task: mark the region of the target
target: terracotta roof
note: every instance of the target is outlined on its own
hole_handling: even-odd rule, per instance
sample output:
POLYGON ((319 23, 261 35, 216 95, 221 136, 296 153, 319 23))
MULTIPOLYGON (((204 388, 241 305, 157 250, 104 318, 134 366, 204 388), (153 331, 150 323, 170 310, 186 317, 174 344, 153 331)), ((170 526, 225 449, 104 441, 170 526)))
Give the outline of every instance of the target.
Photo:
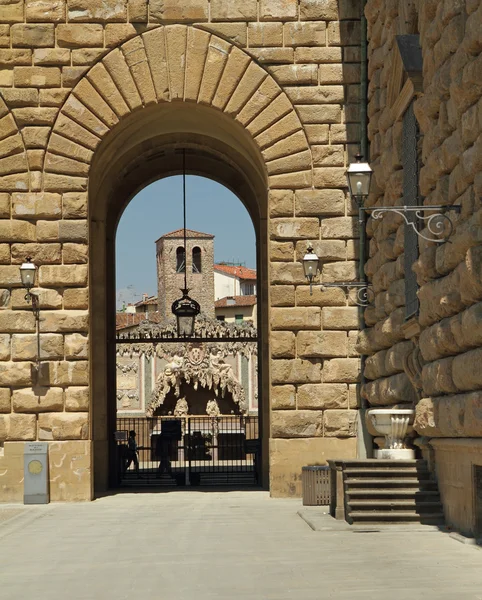
MULTIPOLYGON (((146 319, 145 313, 137 313, 118 312, 116 315, 116 330, 122 329, 138 325, 142 321, 146 319)), ((160 317, 159 313, 149 313, 148 320, 156 323, 160 323, 160 317)))
POLYGON ((245 296, 228 296, 215 301, 215 308, 234 307, 247 306, 251 306, 255 305, 257 301, 257 297, 254 295, 247 295, 245 296))
POLYGON ((155 305, 158 303, 158 299, 157 296, 153 296, 143 300, 142 300, 134 304, 134 306, 138 307, 146 305, 155 305))
MULTIPOLYGON (((200 232, 194 230, 186 229, 186 238, 204 238, 213 239, 215 236, 211 234, 200 232)), ((184 238, 184 230, 183 228, 167 233, 160 237, 159 239, 168 238, 184 238)))
POLYGON ((234 276, 242 280, 257 280, 256 270, 241 266, 234 266, 219 264, 214 264, 214 270, 217 271, 222 272, 229 275, 234 276))

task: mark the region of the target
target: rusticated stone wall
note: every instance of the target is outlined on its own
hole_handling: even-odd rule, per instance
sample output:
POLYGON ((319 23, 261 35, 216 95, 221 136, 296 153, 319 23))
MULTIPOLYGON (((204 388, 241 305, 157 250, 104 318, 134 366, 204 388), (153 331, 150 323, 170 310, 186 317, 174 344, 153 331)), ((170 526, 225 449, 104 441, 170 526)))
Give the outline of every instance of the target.
MULTIPOLYGON (((429 205, 461 205, 460 213, 449 212, 455 228, 448 244, 436 244, 420 240, 420 254, 414 267, 419 285, 419 315, 406 323, 404 309, 404 224, 398 215, 387 215, 380 221, 368 220, 370 243, 366 272, 372 282, 376 296, 375 306, 366 311, 367 329, 359 336, 358 349, 370 355, 366 363, 364 395, 372 406, 416 403, 415 429, 419 435, 431 438, 482 438, 482 131, 481 79, 482 71, 482 4, 477 0, 427 0, 391 2, 368 0, 366 8, 369 42, 369 131, 374 182, 369 202, 371 206, 391 206, 402 203, 402 129, 400 105, 415 97, 414 109, 421 135, 419 144, 421 165, 419 181, 420 202, 429 205), (396 35, 418 34, 424 62, 421 87, 390 107, 390 97, 396 99, 396 35)), ((449 522, 469 532, 473 526, 473 511, 453 487, 465 488, 467 497, 472 498, 473 484, 467 461, 482 465, 480 446, 474 439, 474 449, 468 450, 470 439, 462 445, 437 440, 437 471, 445 504, 456 502, 446 513, 449 522)))
MULTIPOLYGON (((106 368, 101 361, 88 363, 93 349, 106 342, 97 328, 94 339, 87 303, 102 290, 92 288, 92 273, 100 264, 89 237, 102 226, 102 220, 88 223, 93 210, 89 181, 90 167, 100 146, 105 146, 128 119, 138 123, 155 108, 175 103, 201 107, 226 127, 230 119, 233 139, 249 135, 252 155, 262 163, 269 193, 269 260, 270 335, 271 367, 264 368, 263 377, 271 377, 270 393, 262 400, 272 408, 271 419, 271 491, 276 495, 299 494, 301 465, 354 454, 359 359, 355 347, 358 314, 339 289, 310 294, 300 263, 309 239, 315 243, 324 281, 354 278, 357 271, 357 231, 353 208, 347 198, 344 171, 359 142, 359 0, 209 0, 0 0, 0 284, 1 288, 0 441, 5 443, 0 463, 2 499, 20 499, 19 440, 50 439, 51 463, 56 465, 52 499, 88 498, 92 495, 90 439, 103 422, 94 420, 89 392, 97 370, 106 368), (34 320, 23 299, 18 267, 28 253, 39 267, 41 352, 42 366, 37 385, 35 377, 34 320), (56 460, 63 447, 66 456, 56 460)), ((264 221, 257 224, 261 243, 267 245, 264 221)))

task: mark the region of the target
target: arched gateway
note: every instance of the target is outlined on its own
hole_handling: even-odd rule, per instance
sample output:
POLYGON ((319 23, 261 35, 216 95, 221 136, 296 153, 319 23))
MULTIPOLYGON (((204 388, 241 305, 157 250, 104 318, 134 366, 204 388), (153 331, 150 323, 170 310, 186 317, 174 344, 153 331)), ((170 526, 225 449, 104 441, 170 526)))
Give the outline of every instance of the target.
MULTIPOLYGON (((33 363, 34 316, 26 310, 21 290, 14 289, 0 318, 0 330, 11 336, 17 350, 13 372, 1 371, 2 383, 11 398, 12 411, 1 422, 7 433, 0 469, 4 473, 3 488, 10 500, 22 497, 21 440, 49 440, 51 499, 87 499, 108 486, 110 440, 115 403, 114 242, 117 223, 130 198, 149 182, 181 172, 183 148, 188 172, 207 176, 227 186, 244 202, 254 222, 258 243, 260 358, 263 459, 263 482, 275 495, 298 494, 300 465, 355 454, 355 386, 358 362, 346 330, 357 327, 355 308, 345 308, 344 293, 336 289, 323 300, 310 296, 300 262, 308 241, 320 239, 320 215, 328 216, 318 254, 333 262, 325 277, 349 276, 354 267, 348 240, 353 221, 345 215, 343 146, 332 146, 320 122, 309 102, 332 102, 327 94, 338 94, 335 104, 329 104, 326 120, 340 122, 343 91, 320 88, 310 74, 312 88, 280 84, 287 76, 274 77, 245 51, 218 36, 189 25, 159 25, 109 51, 85 73, 37 128, 45 148, 34 166, 31 149, 35 132, 2 102, 2 115, 10 145, 0 144, 3 165, 15 158, 15 170, 0 177, 0 189, 8 194, 10 220, 2 222, 2 241, 12 242, 12 262, 21 263, 27 250, 39 267, 41 362, 37 373, 33 363), (323 304, 339 307, 321 313, 323 304)), ((12 265, 10 275, 18 286, 18 265, 12 265)))

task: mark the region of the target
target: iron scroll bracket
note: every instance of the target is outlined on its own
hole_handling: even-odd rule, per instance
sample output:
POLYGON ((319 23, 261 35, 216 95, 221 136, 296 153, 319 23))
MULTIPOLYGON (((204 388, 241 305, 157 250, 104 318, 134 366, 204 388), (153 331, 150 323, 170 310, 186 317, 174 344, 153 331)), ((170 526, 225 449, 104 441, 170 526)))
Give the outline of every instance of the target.
POLYGON ((362 307, 366 307, 373 303, 375 296, 372 285, 368 282, 346 281, 345 282, 327 283, 321 283, 321 291, 323 292, 325 288, 340 288, 344 290, 347 297, 351 299, 355 304, 362 307), (356 290, 355 294, 351 297, 352 290, 356 290))
POLYGON ((411 227, 418 237, 422 238, 430 242, 439 243, 449 242, 449 239, 454 229, 454 225, 450 217, 445 213, 452 210, 460 213, 461 209, 461 205, 422 205, 408 206, 404 206, 388 207, 384 206, 380 207, 360 207, 360 211, 371 212, 371 217, 376 220, 381 219, 385 213, 394 213, 400 215, 404 220, 407 226, 411 227), (429 235, 424 234, 425 229, 419 230, 417 221, 424 223, 429 235), (433 214, 425 215, 425 211, 429 211, 433 214), (414 217, 409 218, 410 214, 414 217))

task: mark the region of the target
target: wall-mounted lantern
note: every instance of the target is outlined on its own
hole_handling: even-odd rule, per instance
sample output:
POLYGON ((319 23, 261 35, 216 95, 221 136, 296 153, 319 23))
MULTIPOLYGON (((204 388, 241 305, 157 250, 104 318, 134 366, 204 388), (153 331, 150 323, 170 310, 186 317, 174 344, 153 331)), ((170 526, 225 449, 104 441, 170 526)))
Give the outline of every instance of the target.
POLYGON ((359 206, 363 205, 364 198, 368 197, 373 171, 367 162, 362 162, 363 157, 359 152, 355 156, 356 162, 350 163, 346 173, 349 191, 352 198, 354 198, 359 206))
POLYGON ((35 264, 31 262, 31 257, 27 257, 25 262, 20 266, 20 275, 23 286, 27 291, 25 297, 26 303, 32 304, 32 308, 36 318, 38 321, 39 315, 39 296, 31 291, 35 284, 35 280, 37 268, 35 264))

